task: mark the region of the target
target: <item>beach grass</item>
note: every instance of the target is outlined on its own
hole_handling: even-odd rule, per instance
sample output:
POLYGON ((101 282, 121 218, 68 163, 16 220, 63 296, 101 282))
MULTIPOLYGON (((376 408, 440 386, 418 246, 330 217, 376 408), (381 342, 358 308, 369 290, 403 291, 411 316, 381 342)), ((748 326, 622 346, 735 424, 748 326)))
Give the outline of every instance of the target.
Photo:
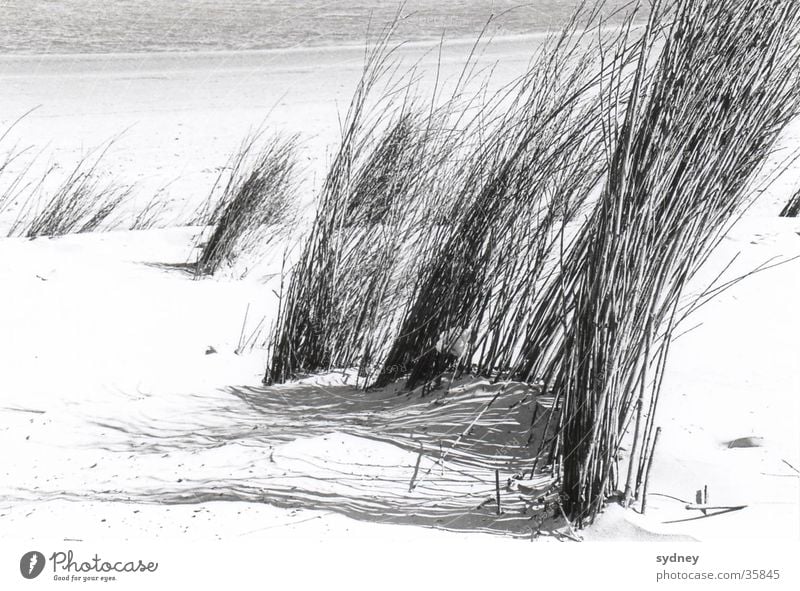
POLYGON ((541 444, 538 464, 559 477, 565 514, 579 527, 591 523, 607 499, 621 489, 626 505, 640 500, 652 449, 657 404, 671 339, 684 314, 684 288, 757 194, 753 186, 782 131, 798 111, 799 90, 794 73, 800 54, 794 39, 800 28, 800 9, 789 1, 726 0, 719 2, 681 0, 674 4, 650 3, 646 28, 636 26, 641 4, 628 14, 625 26, 607 34, 595 5, 584 7, 561 33, 552 37, 522 77, 479 103, 449 101, 445 117, 420 117, 419 102, 404 96, 400 107, 384 101, 367 113, 367 95, 390 69, 388 36, 373 48, 347 118, 342 143, 319 200, 315 223, 281 304, 266 382, 283 382, 300 373, 358 366, 365 386, 381 387, 402 379, 408 389, 435 381, 445 371, 536 383, 554 396, 556 435, 541 444), (623 440, 630 446, 625 470, 621 465, 623 440))
POLYGON ((256 133, 244 141, 240 149, 232 158, 228 167, 229 176, 220 196, 208 215, 207 223, 214 228, 205 239, 194 267, 198 275, 212 275, 223 266, 233 264, 235 260, 256 246, 262 246, 285 235, 296 215, 299 179, 298 175, 297 136, 285 138, 278 135, 267 139, 261 147, 261 133, 256 133))

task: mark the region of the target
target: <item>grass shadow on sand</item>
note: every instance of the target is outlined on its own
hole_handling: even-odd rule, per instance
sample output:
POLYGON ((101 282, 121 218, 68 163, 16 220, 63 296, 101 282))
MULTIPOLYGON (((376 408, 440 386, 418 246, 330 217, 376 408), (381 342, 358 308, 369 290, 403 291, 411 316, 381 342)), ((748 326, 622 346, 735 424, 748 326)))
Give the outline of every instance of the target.
POLYGON ((160 270, 180 273, 189 276, 196 276, 196 263, 170 263, 148 262, 142 262, 143 265, 160 270))
POLYGON ((527 386, 464 381, 431 393, 384 390, 369 394, 342 383, 327 386, 312 381, 262 388, 231 388, 217 393, 181 395, 166 403, 158 397, 159 411, 135 405, 127 412, 90 417, 93 449, 105 454, 81 485, 36 491, 36 498, 178 504, 224 501, 267 503, 280 507, 330 512, 367 522, 413 525, 465 532, 483 532, 527 538, 539 534, 560 536, 553 516, 555 495, 549 474, 521 480, 515 477, 530 470, 545 421, 542 413, 532 431, 535 391, 527 386), (497 512, 495 470, 500 476, 501 514, 497 512))

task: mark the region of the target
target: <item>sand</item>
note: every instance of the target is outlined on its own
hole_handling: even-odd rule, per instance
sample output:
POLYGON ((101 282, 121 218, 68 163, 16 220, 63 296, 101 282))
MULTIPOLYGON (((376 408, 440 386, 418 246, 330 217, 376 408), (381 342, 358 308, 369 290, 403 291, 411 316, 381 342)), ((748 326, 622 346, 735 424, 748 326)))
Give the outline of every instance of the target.
MULTIPOLYGON (((490 512, 476 521, 407 523, 387 517, 389 500, 375 514, 319 500, 324 493, 368 499, 370 482, 380 482, 384 494, 411 503, 406 487, 418 458, 415 452, 341 432, 335 417, 312 433, 292 433, 278 442, 268 436, 295 416, 261 413, 230 387, 258 387, 267 361, 262 343, 276 306, 274 289, 280 258, 274 255, 244 281, 228 277, 198 281, 173 266, 191 259, 199 228, 171 227, 143 232, 120 231, 49 239, 0 239, 0 328, 0 447, 14 452, 0 455, 0 522, 5 538, 31 540, 41 536, 72 540, 158 538, 221 540, 350 537, 473 541, 489 549, 525 532, 524 526, 503 526, 490 512), (300 502, 253 493, 277 484, 316 494, 300 502), (176 505, 161 504, 158 492, 169 491, 176 505), (251 345, 241 350, 242 333, 255 335, 251 345)), ((361 49, 235 52, 231 53, 0 58, 0 128, 36 106, 14 129, 4 145, 36 146, 46 160, 65 169, 89 149, 119 135, 102 168, 111 179, 136 185, 135 196, 143 203, 162 187, 174 222, 208 194, 220 169, 248 131, 262 124, 303 136, 312 193, 361 68, 361 49)), ((797 353, 800 349, 800 261, 796 260, 750 278, 711 301, 687 322, 701 325, 674 343, 657 422, 662 428, 646 515, 612 509, 582 536, 588 539, 674 540, 800 540, 800 419, 797 353), (740 511, 690 521, 701 514, 685 508, 706 485, 713 504, 747 506, 740 511), (763 437, 761 448, 728 448, 728 442, 741 437, 763 437)), ((723 243, 694 289, 715 275, 734 254, 741 253, 728 279, 774 258, 800 255, 800 221, 776 218, 791 183, 785 181, 772 188, 723 243)), ((456 77, 469 43, 446 46, 441 62, 433 45, 416 44, 402 50, 404 59, 426 71, 419 87, 430 90, 432 73, 440 62, 445 81, 456 77)), ((497 39, 479 63, 486 66, 498 59, 496 86, 523 69, 538 38, 497 39)), ((341 377, 327 377, 300 385, 301 391, 339 392, 341 377)), ((486 474, 475 488, 459 490, 481 502, 486 474)), ((544 540, 563 539, 566 530, 557 528, 544 540)))
MULTIPOLYGON (((137 197, 145 203, 158 191, 178 204, 195 203, 208 194, 220 170, 250 132, 263 126, 271 132, 300 135, 305 152, 308 179, 320 178, 339 131, 339 118, 344 116, 361 71, 364 54, 362 47, 270 51, 59 56, 0 56, 0 125, 2 129, 33 108, 3 143, 45 151, 38 160, 67 168, 91 150, 115 138, 101 169, 120 184, 135 184, 137 197)), ((447 44, 440 57, 437 43, 412 43, 398 51, 404 68, 418 67, 420 92, 432 92, 437 66, 441 60, 440 87, 456 79, 475 41, 454 41, 447 44)), ((542 37, 533 35, 499 40, 481 52, 476 66, 480 69, 498 63, 494 76, 496 88, 522 71, 542 37)))

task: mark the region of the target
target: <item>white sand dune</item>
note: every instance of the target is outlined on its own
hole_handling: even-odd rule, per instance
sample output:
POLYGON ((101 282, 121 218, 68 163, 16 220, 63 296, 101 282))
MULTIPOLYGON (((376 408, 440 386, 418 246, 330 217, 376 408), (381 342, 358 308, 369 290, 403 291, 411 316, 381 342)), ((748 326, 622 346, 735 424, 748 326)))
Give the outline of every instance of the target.
MULTIPOLYGON (((262 273, 245 280, 219 279, 195 280, 179 267, 191 258, 198 228, 76 235, 53 239, 0 239, 0 447, 13 452, 0 455, 0 525, 9 538, 184 537, 192 538, 374 536, 392 527, 392 536, 403 538, 465 536, 481 532, 486 543, 511 536, 529 539, 533 525, 520 496, 504 490, 505 514, 498 517, 484 501, 494 495, 493 472, 477 469, 456 452, 438 463, 434 436, 415 432, 414 413, 437 413, 431 402, 393 396, 366 401, 339 376, 313 379, 285 390, 258 390, 267 357, 260 343, 236 355, 246 309, 248 333, 275 315, 275 276, 265 284, 261 279, 279 271, 280 261, 267 261, 262 273), (424 481, 409 492, 414 476, 424 481), (390 429, 402 417, 404 428, 390 429)), ((689 319, 687 326, 702 325, 674 342, 657 422, 662 427, 646 516, 611 508, 585 536, 589 539, 800 539, 800 412, 797 355, 800 350, 800 260, 758 274, 718 296, 689 319), (705 486, 712 504, 747 507, 711 517, 685 508, 705 486), (727 443, 741 437, 763 437, 762 447, 730 448, 727 443)), ((10 141, 50 147, 49 158, 66 166, 88 148, 127 129, 107 158, 107 174, 126 182, 136 182, 143 197, 168 184, 175 211, 206 196, 220 167, 248 130, 263 120, 306 136, 311 170, 321 171, 326 147, 336 138, 336 113, 344 109, 361 66, 359 51, 311 51, 212 55, 19 58, 0 58, 0 126, 35 105, 42 105, 15 128, 10 141)), ((800 222, 775 217, 788 185, 775 186, 726 239, 693 290, 715 275, 734 254, 741 252, 729 278, 775 258, 800 255, 800 222)), ((531 40, 496 41, 483 63, 502 58, 498 84, 525 65, 531 40)), ((455 44, 443 60, 445 77, 456 75, 466 46, 455 44)), ((512 429, 524 420, 486 416, 487 434, 498 425, 512 429)), ((415 46, 406 56, 430 68, 437 58, 415 46)), ((507 478, 517 470, 498 449, 490 448, 507 478)), ((487 383, 460 385, 474 393, 492 391, 487 383)), ((439 424, 449 437, 466 424, 439 424)), ((546 540, 564 535, 551 523, 546 540)), ((463 416, 480 411, 479 396, 463 416)))

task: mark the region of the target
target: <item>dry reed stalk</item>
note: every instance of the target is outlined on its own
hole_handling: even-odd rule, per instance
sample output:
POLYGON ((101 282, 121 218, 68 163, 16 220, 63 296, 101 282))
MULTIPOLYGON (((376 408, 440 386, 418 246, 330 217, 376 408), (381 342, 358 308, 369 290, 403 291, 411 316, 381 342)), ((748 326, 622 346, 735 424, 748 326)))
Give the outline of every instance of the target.
POLYGON ((128 229, 133 231, 148 230, 158 227, 162 227, 163 222, 161 218, 165 212, 169 210, 170 202, 163 189, 155 193, 138 212, 134 213, 133 221, 129 225, 128 229))
MULTIPOLYGON (((17 202, 30 187, 27 177, 36 160, 36 156, 29 158, 27 162, 22 161, 23 157, 30 151, 31 147, 21 148, 16 144, 8 148, 4 148, 3 158, 0 162, 0 215, 4 212, 10 204, 17 202), (16 171, 11 170, 15 164, 20 164, 20 169, 16 171)), ((17 126, 21 122, 36 108, 28 111, 9 124, 0 134, 0 147, 4 144, 17 126)))

